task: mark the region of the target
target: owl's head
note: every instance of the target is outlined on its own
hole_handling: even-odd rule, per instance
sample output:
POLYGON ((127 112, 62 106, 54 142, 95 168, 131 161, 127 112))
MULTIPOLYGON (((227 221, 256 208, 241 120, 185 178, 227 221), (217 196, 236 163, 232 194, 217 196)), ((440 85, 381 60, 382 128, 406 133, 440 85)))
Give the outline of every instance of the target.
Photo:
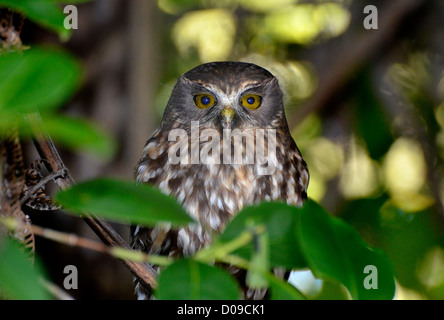
POLYGON ((178 127, 188 127, 191 121, 198 121, 201 126, 215 128, 219 130, 241 128, 275 128, 287 125, 284 112, 283 96, 277 80, 269 71, 254 64, 241 62, 213 62, 198 66, 182 75, 178 80, 173 90, 164 115, 164 119, 171 119, 166 124, 164 120, 162 124, 171 128, 178 127))

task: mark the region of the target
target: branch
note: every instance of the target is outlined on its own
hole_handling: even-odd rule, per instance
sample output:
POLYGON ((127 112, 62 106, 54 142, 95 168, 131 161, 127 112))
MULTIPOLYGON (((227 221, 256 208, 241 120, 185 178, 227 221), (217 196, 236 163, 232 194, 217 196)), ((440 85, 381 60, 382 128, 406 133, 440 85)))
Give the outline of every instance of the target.
MULTIPOLYGON (((50 172, 66 172, 66 174, 55 178, 56 183, 60 189, 64 190, 72 186, 75 182, 61 158, 53 142, 44 128, 42 120, 38 113, 28 115, 27 119, 30 125, 34 138, 34 144, 41 158, 47 161, 45 164, 50 172)), ((111 226, 104 220, 86 213, 82 217, 88 225, 105 244, 114 247, 121 247, 128 250, 132 250, 131 248, 111 226)), ((157 283, 156 278, 157 272, 146 263, 139 263, 125 259, 120 259, 124 264, 143 286, 149 290, 156 287, 157 283)))
POLYGON ((215 259, 217 260, 227 256, 236 250, 246 245, 252 241, 255 235, 265 232, 265 226, 259 225, 253 229, 247 230, 242 233, 236 238, 226 243, 215 242, 212 246, 204 248, 197 252, 194 257, 197 260, 202 262, 207 263, 215 259))
POLYGON ((21 205, 25 204, 36 192, 49 182, 63 176, 67 173, 66 169, 63 170, 58 172, 52 172, 48 175, 47 176, 42 178, 38 183, 29 190, 25 194, 20 201, 21 205))
MULTIPOLYGON (((98 242, 82 237, 80 237, 76 234, 63 232, 47 228, 46 228, 33 224, 28 226, 34 234, 43 238, 69 246, 82 248, 109 255, 115 258, 133 261, 141 263, 146 262, 156 265, 166 266, 172 263, 173 259, 167 256, 155 255, 150 255, 141 251, 137 251, 121 247, 113 246, 108 246, 102 243, 98 242)), ((9 230, 14 232, 22 226, 24 223, 16 218, 10 217, 6 218, 0 217, 0 223, 9 230)))
POLYGON ((51 293, 56 299, 61 300, 74 300, 74 298, 55 284, 43 278, 40 278, 39 280, 41 284, 45 287, 47 291, 51 293))

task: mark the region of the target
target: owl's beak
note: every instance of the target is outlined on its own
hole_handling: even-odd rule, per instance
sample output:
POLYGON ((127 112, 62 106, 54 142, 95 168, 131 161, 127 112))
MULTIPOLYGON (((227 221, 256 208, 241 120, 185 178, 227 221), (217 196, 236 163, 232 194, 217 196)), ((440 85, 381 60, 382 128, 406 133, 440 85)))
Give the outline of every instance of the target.
POLYGON ((223 108, 221 112, 222 121, 222 125, 223 129, 231 129, 231 127, 232 121, 235 115, 235 110, 232 108, 228 106, 227 106, 223 108))

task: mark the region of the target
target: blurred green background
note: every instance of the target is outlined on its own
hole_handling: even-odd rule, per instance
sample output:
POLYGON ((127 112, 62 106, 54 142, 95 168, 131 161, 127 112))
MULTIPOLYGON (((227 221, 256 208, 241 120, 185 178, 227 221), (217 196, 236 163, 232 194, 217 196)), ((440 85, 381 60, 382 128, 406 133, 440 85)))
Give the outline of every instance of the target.
MULTIPOLYGON (((440 0, 404 0, 382 1, 339 0, 335 1, 269 0, 130 0, 97 0, 78 4, 78 28, 63 45, 57 35, 26 19, 21 32, 21 42, 31 47, 37 45, 62 46, 79 60, 84 68, 82 82, 74 97, 64 105, 63 113, 91 120, 117 139, 118 151, 111 160, 98 159, 87 153, 74 153, 62 149, 62 156, 77 181, 108 175, 131 179, 145 142, 160 122, 163 110, 178 76, 199 64, 210 61, 233 60, 252 62, 266 68, 277 76, 284 91, 287 118, 293 135, 310 169, 308 196, 322 204, 332 213, 353 225, 368 243, 385 251, 394 265, 397 283, 396 299, 444 299, 444 182, 442 174, 444 151, 444 31, 441 27, 444 16, 444 3, 440 0), (366 5, 374 5, 378 10, 377 29, 366 30, 364 23, 366 5)), ((63 283, 63 266, 74 263, 79 269, 79 289, 70 293, 77 298, 106 298, 133 299, 131 276, 119 262, 102 255, 37 239, 37 249, 55 282, 63 283)), ((95 237, 83 223, 59 213, 42 214, 28 210, 34 223, 90 237, 95 237)), ((325 284, 324 289, 313 282, 312 296, 328 298, 331 287, 325 284)), ((32 145, 26 145, 27 159, 36 158, 32 145)), ((116 226, 127 238, 129 232, 122 226, 116 226)))

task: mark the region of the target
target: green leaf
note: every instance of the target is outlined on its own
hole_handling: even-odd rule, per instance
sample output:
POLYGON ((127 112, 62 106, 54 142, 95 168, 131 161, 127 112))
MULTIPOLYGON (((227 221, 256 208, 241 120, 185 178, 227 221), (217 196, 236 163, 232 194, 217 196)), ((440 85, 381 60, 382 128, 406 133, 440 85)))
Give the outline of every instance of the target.
POLYGON ((21 13, 34 22, 54 32, 58 33, 61 39, 67 40, 71 34, 71 30, 64 28, 64 22, 65 16, 61 8, 57 3, 59 1, 51 0, 0 0, 0 7, 7 7, 21 13))
POLYGON ((286 281, 283 280, 276 277, 268 277, 268 281, 270 286, 271 298, 273 300, 305 300, 306 298, 299 290, 286 281))
POLYGON ((350 295, 348 291, 343 285, 336 281, 333 281, 323 280, 322 284, 322 288, 320 292, 315 296, 312 298, 315 300, 348 300, 350 299, 350 295))
POLYGON ((63 4, 78 4, 85 3, 93 1, 94 0, 54 0, 55 2, 63 4))
POLYGON ((178 202, 173 198, 164 194, 158 188, 148 185, 141 185, 133 182, 106 178, 102 178, 77 184, 69 189, 56 194, 56 201, 66 209, 81 214, 85 212, 103 217, 103 218, 119 222, 145 225, 152 226, 158 223, 170 223, 175 226, 182 225, 186 225, 193 221, 178 202))
POLYGON ((370 247, 364 242, 355 229, 339 219, 330 217, 324 209, 312 200, 308 200, 301 210, 300 223, 296 230, 302 250, 310 268, 317 277, 339 281, 348 289, 353 299, 393 299, 395 286, 392 267, 386 255, 381 251, 370 247), (377 288, 369 288, 365 283, 370 275, 375 277, 377 288), (366 273, 366 266, 373 266, 378 273, 366 273))
POLYGON ((182 259, 167 267, 160 275, 158 281, 158 287, 155 293, 157 299, 172 300, 234 300, 240 298, 240 290, 238 285, 234 278, 225 271, 217 267, 211 266, 197 262, 191 259, 182 259))
POLYGON ((79 151, 84 151, 90 153, 99 158, 104 159, 110 159, 114 154, 116 150, 116 144, 112 137, 98 128, 92 123, 86 120, 69 117, 52 115, 48 116, 43 115, 45 127, 48 133, 54 141, 67 148, 79 151))
MULTIPOLYGON (((250 228, 261 225, 265 226, 268 236, 270 260, 271 266, 275 267, 300 268, 307 267, 301 251, 298 245, 298 241, 294 233, 295 226, 299 223, 299 209, 283 203, 271 202, 264 202, 256 206, 245 207, 227 226, 225 230, 218 239, 222 242, 227 242, 232 240, 239 236, 246 228, 250 228)), ((251 260, 253 251, 253 245, 251 244, 235 252, 242 257, 251 260)))
POLYGON ((61 51, 52 50, 39 48, 26 51, 22 53, 9 53, 0 55, 0 115, 3 112, 11 112, 27 113, 36 111, 37 109, 42 112, 49 111, 61 105, 74 91, 77 87, 79 83, 81 72, 81 68, 78 62, 70 55, 61 51))
POLYGON ((13 132, 17 129, 20 137, 25 138, 29 137, 32 133, 31 129, 28 124, 24 120, 24 118, 20 116, 16 113, 8 112, 4 110, 0 110, 0 133, 13 132))
POLYGON ((267 232, 264 232, 257 235, 254 235, 253 242, 254 247, 252 257, 250 263, 250 267, 247 273, 246 282, 248 287, 257 289, 268 288, 268 280, 262 275, 270 270, 269 245, 269 241, 267 232))
POLYGON ((49 299, 50 297, 48 293, 43 286, 40 281, 44 274, 43 269, 37 259, 33 266, 23 251, 23 248, 15 241, 7 237, 2 237, 0 241, 0 293, 2 298, 7 298, 23 300, 38 300, 49 299))

